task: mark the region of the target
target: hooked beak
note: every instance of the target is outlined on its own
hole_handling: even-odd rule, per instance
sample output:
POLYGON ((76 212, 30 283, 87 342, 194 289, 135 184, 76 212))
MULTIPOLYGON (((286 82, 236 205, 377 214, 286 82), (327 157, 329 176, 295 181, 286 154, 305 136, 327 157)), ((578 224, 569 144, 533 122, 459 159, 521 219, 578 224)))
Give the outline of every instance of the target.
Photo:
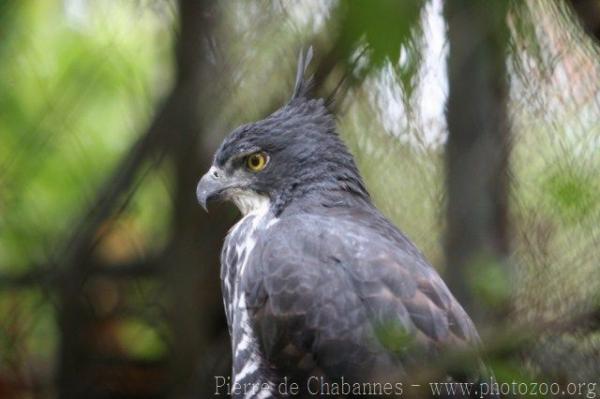
POLYGON ((207 206, 208 202, 222 198, 224 191, 228 188, 218 176, 214 167, 212 167, 200 180, 197 186, 196 195, 199 203, 207 212, 207 206))

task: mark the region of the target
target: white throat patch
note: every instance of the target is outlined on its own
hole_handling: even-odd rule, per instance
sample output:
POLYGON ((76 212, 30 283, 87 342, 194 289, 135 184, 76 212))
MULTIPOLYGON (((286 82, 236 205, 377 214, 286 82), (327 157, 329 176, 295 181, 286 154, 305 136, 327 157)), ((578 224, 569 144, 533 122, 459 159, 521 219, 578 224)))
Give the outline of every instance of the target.
POLYGON ((248 215, 250 213, 260 213, 262 214, 267 212, 270 206, 270 199, 266 196, 250 191, 237 190, 230 194, 231 198, 240 211, 244 216, 248 215))

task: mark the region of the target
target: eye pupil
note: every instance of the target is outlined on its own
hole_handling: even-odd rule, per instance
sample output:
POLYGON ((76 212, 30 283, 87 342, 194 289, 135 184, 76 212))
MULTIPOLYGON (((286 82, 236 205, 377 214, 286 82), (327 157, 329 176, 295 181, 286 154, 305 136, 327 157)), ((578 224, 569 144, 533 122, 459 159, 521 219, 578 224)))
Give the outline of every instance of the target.
POLYGON ((265 167, 267 162, 267 158, 265 154, 261 153, 257 153, 250 155, 247 159, 247 167, 251 170, 255 172, 261 171, 265 167))

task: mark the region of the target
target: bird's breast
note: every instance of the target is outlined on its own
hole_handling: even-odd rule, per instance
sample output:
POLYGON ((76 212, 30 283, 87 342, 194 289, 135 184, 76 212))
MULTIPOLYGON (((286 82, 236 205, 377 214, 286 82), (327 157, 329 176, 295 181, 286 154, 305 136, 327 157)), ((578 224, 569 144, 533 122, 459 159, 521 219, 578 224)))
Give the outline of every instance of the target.
MULTIPOLYGON (((262 234, 278 220, 268 212, 262 213, 250 213, 241 219, 230 231, 226 239, 222 254, 222 267, 221 274, 224 304, 231 336, 233 363, 232 377, 234 382, 238 384, 249 382, 256 382, 265 383, 269 387, 273 387, 265 373, 267 367, 264 363, 256 342, 256 335, 249 320, 249 316, 246 301, 246 295, 241 286, 241 282, 245 273, 253 273, 250 267, 252 254, 260 240, 262 234)), ((260 393, 269 394, 269 390, 260 393)))
POLYGON ((259 211, 250 213, 246 215, 237 223, 232 227, 226 238, 221 257, 221 274, 223 297, 226 314, 230 330, 233 328, 233 318, 236 304, 240 301, 239 285, 243 277, 248 272, 248 266, 253 252, 260 241, 261 235, 279 221, 268 209, 259 211))

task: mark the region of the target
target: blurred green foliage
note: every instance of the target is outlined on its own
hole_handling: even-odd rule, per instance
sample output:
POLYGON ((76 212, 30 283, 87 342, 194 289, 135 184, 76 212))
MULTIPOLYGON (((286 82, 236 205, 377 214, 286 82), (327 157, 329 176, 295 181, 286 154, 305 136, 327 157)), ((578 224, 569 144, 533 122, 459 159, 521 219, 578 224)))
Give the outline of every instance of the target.
POLYGON ((567 171, 558 171, 548 176, 544 188, 553 207, 566 219, 570 219, 576 222, 580 220, 594 210, 594 200, 600 197, 600 191, 598 191, 598 185, 593 176, 587 177, 582 172, 565 170, 567 171))
MULTIPOLYGON (((9 20, 0 50, 0 95, 0 221, 0 270, 10 271, 46 261, 94 195, 94 191, 147 122, 154 108, 154 104, 168 86, 170 79, 170 44, 169 17, 160 15, 143 6, 115 1, 82 3, 74 2, 46 1, 42 2, 18 2, 2 7, 3 20, 9 20)), ((154 218, 156 214, 145 207, 137 210, 136 223, 143 224, 137 231, 152 235, 160 226, 154 218)), ((153 190, 146 189, 143 203, 154 204, 166 192, 155 185, 153 190)))
MULTIPOLYGON (((171 82, 174 5, 166 2, 158 8, 135 2, 107 1, 85 2, 45 1, 3 2, 0 8, 0 171, 0 276, 28 269, 62 267, 51 263, 73 226, 92 201, 96 190, 146 125, 171 82)), ((28 289, 19 291, 8 290, 0 293, 0 314, 6 315, 0 323, 0 375, 30 372, 48 377, 52 375, 57 346, 55 296, 44 289, 28 289)), ((112 228, 112 232, 101 247, 101 254, 111 261, 129 260, 159 250, 165 236, 169 212, 159 212, 169 206, 169 185, 161 171, 145 179, 125 214, 112 228)), ((165 353, 164 340, 157 336, 160 327, 150 325, 146 319, 132 318, 117 326, 116 336, 121 339, 123 347, 135 357, 152 358, 165 353)), ((149 313, 147 301, 137 301, 143 315, 149 313)), ((132 283, 131 296, 142 289, 142 283, 132 283)), ((156 313, 150 312, 149 319, 161 320, 156 313)))
POLYGON ((385 322, 376 327, 376 336, 383 346, 392 352, 399 355, 406 355, 407 352, 415 351, 414 342, 414 336, 403 327, 400 323, 389 322, 385 322))
POLYGON ((420 33, 420 19, 425 4, 425 0, 409 0, 405 1, 382 0, 374 2, 363 2, 359 1, 339 2, 340 12, 345 17, 341 34, 344 47, 348 49, 348 54, 361 43, 368 46, 368 53, 370 61, 370 68, 380 68, 387 62, 393 61, 398 78, 409 99, 414 89, 415 78, 421 61, 421 56, 418 39, 422 37, 420 33))
POLYGON ((472 260, 470 267, 468 271, 469 284, 477 298, 478 298, 492 309, 500 309, 506 306, 510 299, 511 289, 511 277, 507 270, 507 265, 501 263, 495 258, 481 253, 477 258, 472 260))

